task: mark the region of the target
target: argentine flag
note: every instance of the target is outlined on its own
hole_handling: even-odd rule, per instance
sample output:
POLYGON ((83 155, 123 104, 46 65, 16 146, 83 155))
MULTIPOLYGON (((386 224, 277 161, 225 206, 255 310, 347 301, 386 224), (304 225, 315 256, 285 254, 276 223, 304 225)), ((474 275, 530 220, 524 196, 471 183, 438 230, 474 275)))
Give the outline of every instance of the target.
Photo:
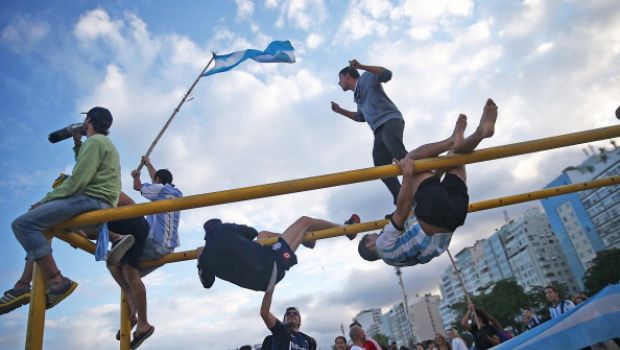
POLYGON ((254 49, 250 49, 239 51, 224 55, 214 55, 215 66, 211 69, 202 75, 207 76, 218 73, 227 71, 235 67, 245 60, 250 59, 260 63, 295 63, 294 48, 288 40, 286 41, 274 41, 268 45, 264 51, 254 49))

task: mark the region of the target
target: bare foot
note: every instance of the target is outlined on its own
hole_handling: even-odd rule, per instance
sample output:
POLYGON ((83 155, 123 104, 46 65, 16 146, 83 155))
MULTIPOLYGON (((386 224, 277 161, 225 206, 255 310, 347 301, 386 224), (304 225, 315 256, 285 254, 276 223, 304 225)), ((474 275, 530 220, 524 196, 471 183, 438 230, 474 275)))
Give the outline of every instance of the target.
POLYGON ((460 114, 455 125, 455 127, 453 133, 451 137, 453 144, 452 149, 457 148, 461 146, 464 140, 464 132, 466 128, 467 124, 467 116, 464 114, 460 114))
POLYGON ((483 111, 477 131, 480 135, 481 138, 488 138, 494 135, 494 131, 495 125, 498 114, 497 110, 498 108, 494 101, 489 98, 484 106, 483 111))

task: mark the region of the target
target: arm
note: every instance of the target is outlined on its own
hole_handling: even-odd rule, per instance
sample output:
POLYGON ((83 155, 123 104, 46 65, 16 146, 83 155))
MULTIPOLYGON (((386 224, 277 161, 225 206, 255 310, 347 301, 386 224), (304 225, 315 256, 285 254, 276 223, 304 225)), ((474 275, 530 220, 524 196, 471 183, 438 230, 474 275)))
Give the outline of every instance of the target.
POLYGON ((142 185, 140 177, 140 172, 136 171, 138 170, 133 170, 131 173, 131 175, 133 179, 133 189, 137 191, 141 191, 142 187, 142 185))
POLYGON ((93 178, 103 157, 103 150, 95 139, 84 144, 79 151, 76 163, 72 171, 72 175, 63 182, 62 185, 47 194, 40 202, 44 203, 52 200, 69 197, 84 190, 93 178))
POLYGON ((155 180, 156 169, 155 168, 150 161, 150 158, 147 156, 143 156, 142 158, 142 162, 144 163, 147 168, 150 177, 152 182, 156 181, 155 180))
POLYGON ((331 104, 331 109, 335 112, 344 116, 354 121, 363 122, 366 120, 364 119, 359 117, 358 113, 356 112, 350 111, 345 109, 341 107, 336 103, 332 101, 331 104))
POLYGON ((489 343, 493 345, 493 346, 496 345, 500 344, 501 341, 497 335, 493 335, 491 336, 487 336, 487 341, 488 339, 489 343))
POLYGON ((348 62, 352 68, 364 70, 373 74, 377 77, 379 82, 386 82, 390 80, 392 75, 391 71, 385 68, 377 66, 370 66, 359 63, 356 59, 353 59, 348 62))
POLYGON ((117 205, 118 207, 123 206, 135 204, 135 203, 132 198, 131 198, 126 194, 122 191, 121 192, 119 196, 119 201, 117 205))
POLYGON ((277 320, 275 316, 270 312, 270 308, 272 301, 273 292, 265 292, 261 305, 260 314, 267 328, 271 330, 276 324, 277 320))
POLYGON ((472 304, 468 304, 468 309, 464 315, 461 321, 461 325, 465 331, 470 331, 469 321, 472 310, 472 304))
POLYGON ((77 162, 78 155, 82 144, 81 138, 82 138, 81 130, 74 130, 72 136, 73 134, 74 145, 73 149, 74 153, 74 157, 77 162))
POLYGON ((411 210, 413 197, 413 175, 415 167, 414 160, 409 158, 405 158, 396 162, 403 172, 403 182, 398 196, 396 205, 397 207, 392 217, 392 221, 401 231, 411 210))

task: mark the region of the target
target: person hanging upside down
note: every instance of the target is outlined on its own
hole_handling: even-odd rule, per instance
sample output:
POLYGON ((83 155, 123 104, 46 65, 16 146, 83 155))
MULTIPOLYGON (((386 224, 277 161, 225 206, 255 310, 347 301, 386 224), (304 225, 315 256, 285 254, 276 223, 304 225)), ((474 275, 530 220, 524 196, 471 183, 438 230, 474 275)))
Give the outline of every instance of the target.
POLYGON ((447 151, 451 153, 468 153, 473 151, 483 139, 491 137, 494 133, 494 129, 497 116, 497 106, 492 99, 488 99, 485 104, 479 125, 473 134, 464 139, 464 133, 467 123, 467 117, 463 114, 459 115, 452 135, 445 140, 421 146, 410 152, 404 159, 396 161, 403 172, 403 183, 397 199, 397 206, 388 223, 379 234, 367 234, 360 240, 358 248, 359 255, 365 260, 372 261, 382 259, 385 263, 395 266, 408 266, 426 263, 443 253, 447 249, 455 229, 464 224, 468 209, 469 199, 467 191, 465 165, 447 169, 442 181, 438 172, 425 172, 415 173, 415 159, 435 157, 447 151))
MULTIPOLYGON (((232 223, 224 223, 219 219, 210 219, 204 224, 205 236, 205 246, 198 249, 198 269, 200 280, 205 288, 210 288, 217 277, 242 287, 258 291, 273 291, 274 285, 283 278, 287 270, 297 263, 295 251, 302 242, 307 232, 342 226, 337 224, 318 219, 302 216, 286 229, 282 234, 266 231, 259 232, 255 229, 249 226, 232 223), (262 246, 253 239, 260 238, 278 237, 278 241, 271 246, 262 246)), ((316 241, 302 243, 312 249, 316 241)))

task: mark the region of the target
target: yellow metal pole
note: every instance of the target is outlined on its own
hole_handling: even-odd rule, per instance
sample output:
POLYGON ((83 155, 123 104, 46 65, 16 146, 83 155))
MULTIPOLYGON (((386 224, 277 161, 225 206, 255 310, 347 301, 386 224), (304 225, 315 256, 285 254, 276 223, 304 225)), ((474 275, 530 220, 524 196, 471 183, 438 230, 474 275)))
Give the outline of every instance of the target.
POLYGON ((575 192, 612 185, 620 183, 620 177, 616 176, 606 178, 580 183, 561 186, 510 196, 471 203, 469 207, 469 212, 480 211, 534 200, 541 199, 558 195, 575 192))
MULTIPOLYGON (((378 167, 362 169, 299 179, 190 196, 88 212, 80 215, 59 225, 55 228, 79 226, 157 213, 168 212, 209 206, 246 200, 324 188, 395 176, 400 174, 400 168, 395 165, 388 165, 378 167)), ((474 163, 568 146, 576 144, 620 137, 620 126, 612 126, 603 128, 518 143, 478 150, 471 153, 445 156, 418 160, 416 164, 416 171, 420 172, 435 169, 447 168, 469 163, 474 163)))
POLYGON ((73 246, 74 248, 78 248, 82 250, 91 254, 95 254, 96 245, 91 241, 85 237, 77 233, 73 232, 56 232, 55 235, 57 238, 66 242, 73 246))
MULTIPOLYGON (((474 212, 511 205, 543 198, 612 185, 616 184, 620 184, 620 176, 615 176, 592 181, 562 186, 509 196, 476 202, 469 205, 469 213, 474 212)), ((310 241, 335 237, 355 233, 366 232, 381 229, 389 222, 385 219, 338 227, 307 233, 304 238, 304 241, 310 241)), ((192 260, 197 258, 196 250, 178 252, 169 254, 160 259, 144 261, 141 266, 146 267, 174 262, 192 260)), ((278 238, 265 238, 257 241, 263 245, 270 245, 276 242, 278 238)))
POLYGON ((46 307, 46 302, 47 304, 45 277, 42 270, 36 261, 33 265, 33 275, 31 293, 31 297, 29 306, 28 323, 27 328, 25 350, 39 350, 43 349, 43 342, 46 307))
POLYGON ((120 324, 120 350, 130 350, 130 337, 131 327, 130 316, 131 318, 129 306, 127 302, 126 295, 123 289, 121 289, 121 301, 120 324))

